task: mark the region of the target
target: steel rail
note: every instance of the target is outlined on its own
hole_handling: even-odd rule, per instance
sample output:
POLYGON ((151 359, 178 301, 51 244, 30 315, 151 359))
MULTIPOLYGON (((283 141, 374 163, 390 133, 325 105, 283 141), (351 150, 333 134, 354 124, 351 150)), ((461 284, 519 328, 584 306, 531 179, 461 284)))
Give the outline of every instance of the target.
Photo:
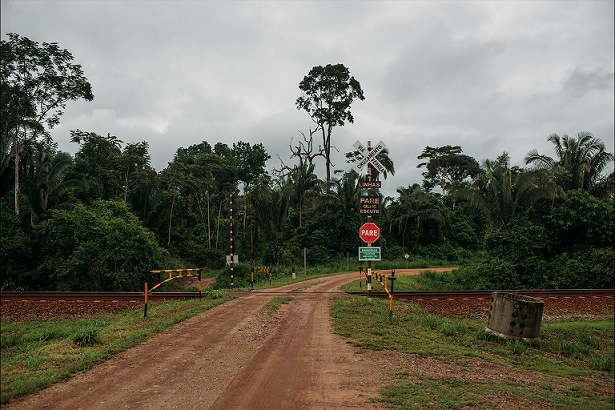
MULTIPOLYGON (((490 299, 493 292, 497 292, 492 290, 485 290, 481 291, 423 291, 401 292, 394 292, 395 299, 402 300, 439 300, 462 299, 490 299)), ((518 294, 542 299, 553 298, 578 297, 615 297, 615 290, 611 289, 560 289, 558 290, 549 289, 545 290, 504 290, 500 292, 518 294)), ((372 297, 383 298, 388 298, 387 292, 381 291, 372 291, 372 297)), ((368 292, 347 292, 351 294, 366 296, 368 292)))
MULTIPOLYGON (((0 292, 0 300, 55 300, 76 301, 80 300, 89 301, 102 300, 109 301, 143 301, 144 297, 143 292, 0 292)), ((411 292, 393 292, 396 300, 433 300, 490 298, 493 291, 413 291, 411 292)), ((509 290, 504 292, 518 294, 540 298, 581 297, 615 297, 615 289, 575 289, 573 290, 509 290)), ((232 291, 227 294, 234 296, 267 295, 304 295, 315 294, 368 296, 366 291, 351 291, 347 292, 339 291, 311 291, 307 289, 294 291, 257 290, 249 291, 232 291)), ((199 292, 153 292, 147 297, 151 300, 160 300, 164 299, 173 300, 195 299, 199 297, 199 292)), ((386 292, 372 290, 371 296, 378 298, 389 298, 386 292)))
MULTIPOLYGON (((0 300, 37 300, 42 301, 44 300, 55 301, 61 300, 68 301, 141 301, 145 300, 143 292, 0 292, 0 300)), ((199 292, 152 292, 148 298, 154 300, 160 300, 164 299, 175 300, 195 299, 199 298, 199 292)))

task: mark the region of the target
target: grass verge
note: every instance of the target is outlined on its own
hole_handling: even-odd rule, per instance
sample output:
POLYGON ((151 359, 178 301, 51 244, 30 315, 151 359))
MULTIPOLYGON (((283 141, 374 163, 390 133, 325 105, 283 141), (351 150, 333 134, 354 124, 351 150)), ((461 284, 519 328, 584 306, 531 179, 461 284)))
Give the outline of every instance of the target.
POLYGON ((268 314, 271 314, 277 311, 282 304, 284 304, 289 303, 292 298, 293 297, 287 296, 278 296, 280 297, 275 297, 273 298, 269 301, 261 308, 261 312, 268 314))
POLYGON ((153 334, 229 300, 227 296, 217 297, 211 294, 209 298, 184 301, 158 301, 151 303, 148 312, 148 317, 144 318, 142 309, 126 310, 117 314, 102 314, 89 318, 65 319, 54 321, 35 319, 20 321, 14 318, 9 318, 1 320, 1 402, 6 403, 12 398, 32 393, 70 377, 73 373, 85 370, 112 357, 121 352, 137 345, 153 334))
POLYGON ((613 317, 602 321, 549 322, 543 323, 541 335, 543 346, 529 346, 513 340, 503 340, 483 332, 486 323, 478 319, 468 318, 450 319, 431 314, 425 309, 413 303, 396 303, 393 317, 389 320, 388 301, 376 299, 341 297, 333 302, 332 314, 335 331, 349 340, 359 351, 384 350, 400 354, 413 362, 412 368, 406 361, 406 368, 397 368, 399 382, 381 390, 382 395, 375 400, 385 403, 393 409, 478 408, 500 408, 504 399, 515 408, 524 408, 533 403, 579 409, 613 409, 613 376, 614 326, 613 317), (432 365, 434 361, 445 364, 443 371, 437 371, 440 366, 432 365))

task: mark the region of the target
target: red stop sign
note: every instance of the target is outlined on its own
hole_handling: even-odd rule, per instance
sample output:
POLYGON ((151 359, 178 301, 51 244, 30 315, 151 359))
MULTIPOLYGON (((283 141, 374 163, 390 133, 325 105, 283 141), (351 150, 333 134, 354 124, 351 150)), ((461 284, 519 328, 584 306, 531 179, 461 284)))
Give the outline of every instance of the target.
POLYGON ((360 238, 366 243, 373 243, 379 239, 380 235, 380 228, 375 224, 371 222, 367 222, 361 226, 360 231, 360 238))

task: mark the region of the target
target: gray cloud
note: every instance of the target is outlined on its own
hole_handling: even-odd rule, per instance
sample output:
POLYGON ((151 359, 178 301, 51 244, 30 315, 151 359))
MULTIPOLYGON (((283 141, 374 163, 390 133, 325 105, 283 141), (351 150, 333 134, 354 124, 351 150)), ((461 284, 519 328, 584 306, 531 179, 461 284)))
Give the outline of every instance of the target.
MULTIPOLYGON (((176 149, 203 141, 263 143, 272 157, 268 168, 279 167, 278 155, 290 165, 289 141, 314 125, 305 112, 295 110, 299 82, 314 65, 345 63, 365 91, 366 101, 356 101, 352 108, 356 122, 333 130, 333 144, 341 151, 333 156, 337 169, 350 170, 343 157, 356 140, 387 143, 398 172, 383 184, 385 193, 394 197, 396 187, 423 181, 416 159, 425 146, 461 145, 465 153, 479 160, 496 157, 506 149, 517 166, 532 148, 551 154, 552 146, 545 140, 550 133, 573 135, 580 131, 592 131, 613 152, 614 121, 613 110, 614 33, 613 2, 596 1, 572 2, 286 2, 146 1, 121 2, 103 1, 1 1, 2 33, 14 32, 39 42, 56 42, 71 52, 93 86, 94 102, 70 102, 59 126, 51 133, 62 149, 74 153, 78 146, 69 143, 69 130, 77 128, 102 134, 110 133, 127 142, 148 140, 154 167, 160 171, 170 162, 176 149)), ((324 161, 318 161, 317 170, 324 176, 324 161)))

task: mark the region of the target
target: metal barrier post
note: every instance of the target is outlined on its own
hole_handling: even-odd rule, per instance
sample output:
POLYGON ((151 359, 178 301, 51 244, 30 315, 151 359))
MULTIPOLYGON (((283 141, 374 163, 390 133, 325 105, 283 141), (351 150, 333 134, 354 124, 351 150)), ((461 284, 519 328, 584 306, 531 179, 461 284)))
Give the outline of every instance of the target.
POLYGON ((149 283, 145 282, 144 303, 144 317, 147 317, 148 297, 148 284, 149 283))
POLYGON ((361 267, 359 267, 359 287, 361 290, 362 286, 362 280, 363 268, 361 267))
POLYGON ((367 290, 368 294, 368 298, 371 302, 371 285, 372 273, 370 263, 367 268, 366 281, 367 290))
POLYGON ((393 293, 394 282, 396 278, 395 277, 395 270, 392 271, 391 280, 391 296, 393 293))

